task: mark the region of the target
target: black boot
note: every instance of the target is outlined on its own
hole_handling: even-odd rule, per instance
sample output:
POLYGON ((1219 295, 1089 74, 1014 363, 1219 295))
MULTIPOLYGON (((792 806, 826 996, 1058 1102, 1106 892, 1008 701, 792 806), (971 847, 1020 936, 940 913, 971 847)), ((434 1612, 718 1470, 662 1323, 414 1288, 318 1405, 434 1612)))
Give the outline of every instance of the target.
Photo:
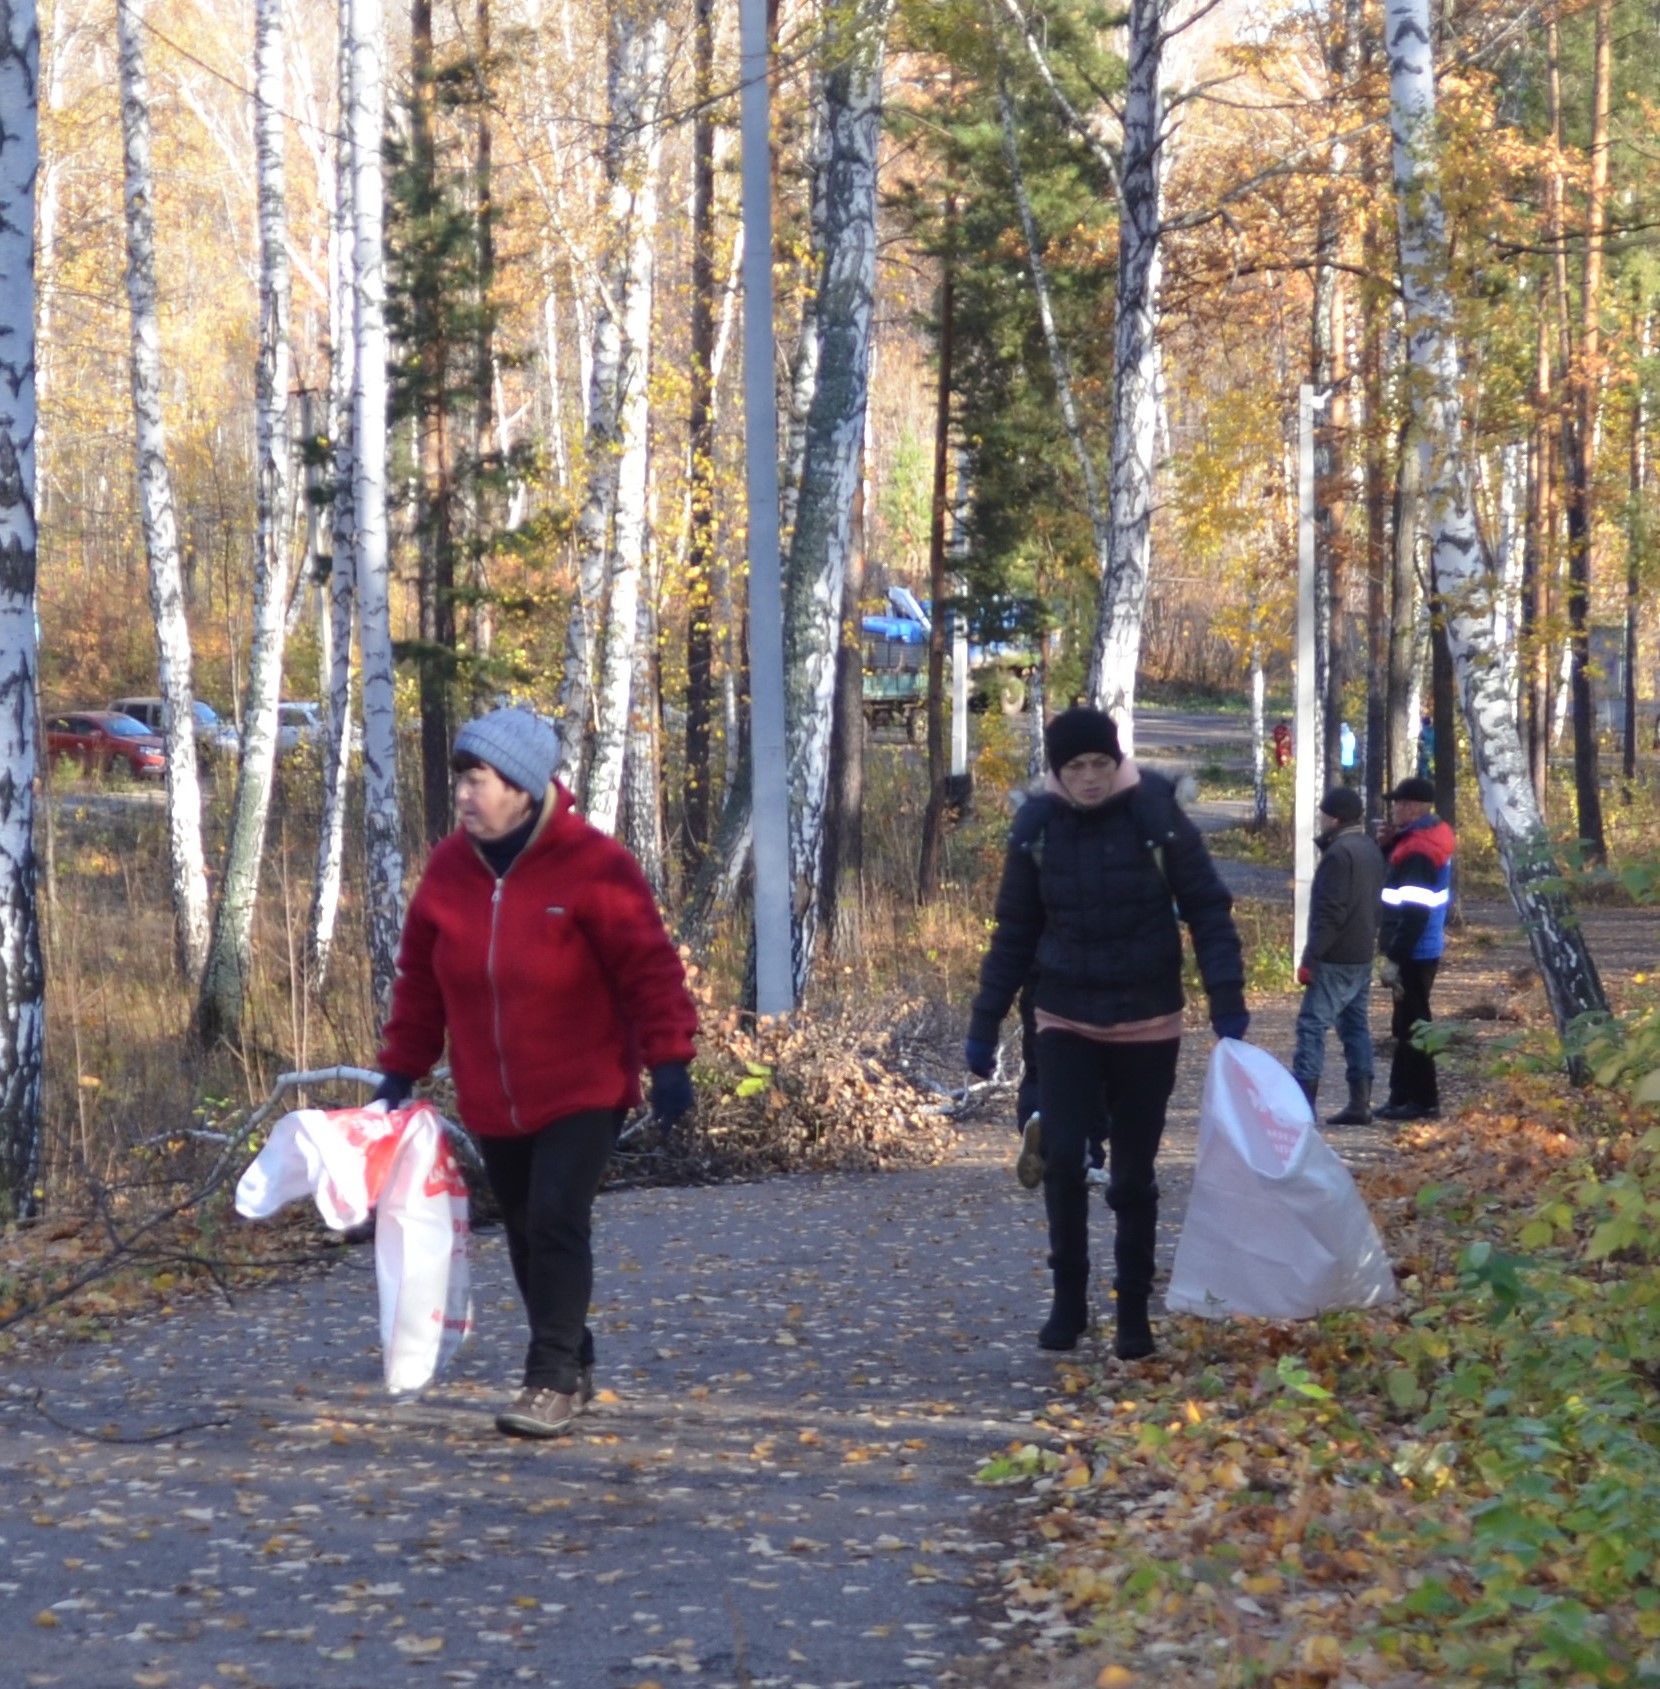
POLYGON ((1370 1104, 1371 1084, 1369 1080, 1349 1080, 1348 1102, 1342 1110, 1326 1119, 1327 1125, 1365 1125, 1371 1123, 1372 1115, 1370 1104))
POLYGON ((1309 1104, 1311 1112, 1316 1110, 1316 1103, 1318 1088, 1318 1080, 1311 1080, 1297 1077, 1297 1082, 1309 1104))
POLYGON ((1147 1294, 1119 1293, 1116 1306, 1116 1322, 1115 1355, 1122 1360, 1134 1360, 1146 1358, 1156 1351, 1149 1318, 1147 1294))
POLYGON ((1068 1351, 1075 1348, 1078 1338, 1086 1332, 1089 1326, 1085 1281, 1080 1279, 1061 1279, 1057 1275, 1050 1314, 1038 1335, 1039 1346, 1045 1350, 1068 1351))

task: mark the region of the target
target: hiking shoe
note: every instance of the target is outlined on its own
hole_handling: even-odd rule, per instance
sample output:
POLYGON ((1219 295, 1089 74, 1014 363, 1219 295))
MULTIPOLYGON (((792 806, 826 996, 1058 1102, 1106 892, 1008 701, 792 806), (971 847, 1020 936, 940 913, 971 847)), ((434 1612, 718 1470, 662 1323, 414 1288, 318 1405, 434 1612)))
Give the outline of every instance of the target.
POLYGON ((585 1412, 594 1399, 595 1392, 593 1363, 585 1363, 578 1368, 575 1398, 578 1412, 585 1412))
POLYGON ((1025 1190, 1036 1190, 1042 1183, 1045 1172, 1045 1164, 1042 1152, 1041 1116, 1035 1113, 1027 1119, 1022 1132, 1021 1145, 1015 1167, 1017 1182, 1025 1190))
POLYGON ((505 1435, 546 1438, 560 1435, 570 1431, 578 1410, 576 1396, 546 1388, 526 1387, 520 1391, 511 1404, 496 1417, 496 1428, 505 1435))
POLYGON ((1440 1109, 1433 1105, 1423 1105, 1408 1101, 1389 1103, 1373 1112, 1373 1119, 1400 1123, 1415 1121, 1439 1119, 1440 1109))

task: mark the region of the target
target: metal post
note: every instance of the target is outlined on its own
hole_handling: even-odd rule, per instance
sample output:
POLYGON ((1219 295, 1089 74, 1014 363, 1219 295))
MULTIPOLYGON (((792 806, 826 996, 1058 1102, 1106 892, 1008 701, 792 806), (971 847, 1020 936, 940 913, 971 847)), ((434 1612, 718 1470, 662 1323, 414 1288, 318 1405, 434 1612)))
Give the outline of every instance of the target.
POLYGON ((1294 898, 1293 967, 1300 963, 1308 929, 1311 886, 1315 864, 1314 821, 1320 794, 1314 789, 1319 754, 1316 745, 1316 626, 1313 425, 1316 397, 1311 385, 1305 383, 1299 387, 1298 486, 1298 578, 1293 755, 1294 777, 1294 898))
POLYGON ((769 55, 766 0, 741 0, 740 29, 742 80, 741 117, 744 316, 745 439, 748 520, 752 787, 757 1008, 761 1014, 786 1014, 795 1007, 792 960, 783 636, 773 310, 769 55))

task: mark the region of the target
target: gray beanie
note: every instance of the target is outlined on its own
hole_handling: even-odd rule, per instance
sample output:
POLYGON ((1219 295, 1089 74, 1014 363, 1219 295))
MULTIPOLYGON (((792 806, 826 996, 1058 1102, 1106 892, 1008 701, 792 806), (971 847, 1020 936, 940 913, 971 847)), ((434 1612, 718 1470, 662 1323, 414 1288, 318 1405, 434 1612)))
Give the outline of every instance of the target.
POLYGON ((455 753, 471 755, 497 771, 507 781, 526 792, 538 805, 543 800, 559 755, 559 736, 552 724, 523 708, 501 708, 467 723, 456 737, 455 753))

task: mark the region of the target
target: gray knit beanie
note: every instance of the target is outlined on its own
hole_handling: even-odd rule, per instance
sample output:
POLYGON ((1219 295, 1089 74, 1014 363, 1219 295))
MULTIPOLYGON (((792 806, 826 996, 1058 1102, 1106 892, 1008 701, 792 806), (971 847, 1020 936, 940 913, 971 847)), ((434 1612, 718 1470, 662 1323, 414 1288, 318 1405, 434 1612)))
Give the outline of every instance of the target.
POLYGON ((559 736, 552 724, 523 708, 501 708, 467 723, 456 737, 454 752, 473 756, 497 771, 507 781, 526 792, 538 804, 542 803, 559 755, 559 736))

